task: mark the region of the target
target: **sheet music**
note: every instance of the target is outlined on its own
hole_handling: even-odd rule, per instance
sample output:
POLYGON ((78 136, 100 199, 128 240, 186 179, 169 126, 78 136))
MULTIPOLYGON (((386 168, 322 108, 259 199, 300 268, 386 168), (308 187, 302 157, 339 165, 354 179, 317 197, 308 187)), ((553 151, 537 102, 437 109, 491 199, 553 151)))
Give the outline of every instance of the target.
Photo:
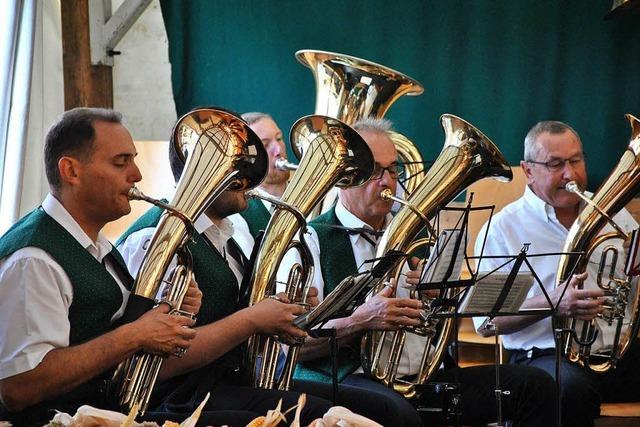
POLYGON ((423 283, 436 283, 448 280, 459 280, 464 256, 465 244, 461 241, 454 259, 455 244, 460 234, 460 230, 454 229, 447 229, 442 231, 438 238, 437 243, 431 252, 427 266, 424 270, 420 282, 423 283), (450 277, 445 277, 453 257, 454 265, 450 277))
MULTIPOLYGON (((483 279, 477 281, 475 285, 471 287, 465 299, 461 305, 460 311, 463 313, 487 313, 491 311, 500 295, 509 274, 508 272, 495 272, 489 275, 485 272, 477 275, 483 279)), ((533 283, 533 274, 526 272, 519 272, 516 277, 510 290, 500 310, 504 312, 517 312, 523 303, 533 283)))

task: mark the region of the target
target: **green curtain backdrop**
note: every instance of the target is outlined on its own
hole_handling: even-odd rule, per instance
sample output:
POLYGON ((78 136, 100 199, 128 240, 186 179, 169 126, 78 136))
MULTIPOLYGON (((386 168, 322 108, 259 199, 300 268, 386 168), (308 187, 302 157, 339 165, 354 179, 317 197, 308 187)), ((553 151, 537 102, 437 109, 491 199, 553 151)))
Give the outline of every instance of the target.
POLYGON ((327 50, 361 57, 393 68, 418 80, 426 87, 423 96, 399 98, 387 114, 399 130, 416 142, 425 157, 433 160, 444 143, 438 117, 443 113, 454 113, 476 125, 498 145, 513 165, 522 157, 522 141, 528 129, 539 120, 554 119, 568 122, 581 134, 588 158, 592 190, 611 171, 629 141, 629 127, 623 116, 627 112, 640 116, 640 21, 637 16, 608 21, 602 19, 611 6, 611 0, 458 0, 436 1, 406 0, 236 0, 160 0, 168 35, 175 103, 179 115, 198 105, 219 105, 239 112, 262 111, 272 114, 285 133, 297 118, 313 113, 316 100, 312 72, 295 60, 294 53, 301 49, 327 50))

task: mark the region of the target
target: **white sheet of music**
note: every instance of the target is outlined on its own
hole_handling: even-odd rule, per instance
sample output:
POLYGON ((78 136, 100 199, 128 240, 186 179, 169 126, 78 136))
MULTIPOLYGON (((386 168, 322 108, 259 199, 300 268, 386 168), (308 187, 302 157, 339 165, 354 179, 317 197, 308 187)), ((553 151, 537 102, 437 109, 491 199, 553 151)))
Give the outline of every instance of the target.
MULTIPOLYGON (((431 252, 427 266, 423 272, 421 283, 436 283, 445 280, 446 273, 450 265, 451 260, 454 255, 456 238, 457 239, 461 230, 450 229, 442 231, 438 238, 437 244, 431 252)), ((459 246, 454 261, 454 266, 448 280, 459 280, 461 272, 462 264, 464 260, 465 243, 462 241, 459 246)))
MULTIPOLYGON (((459 310, 463 313, 483 313, 490 312, 494 306, 503 289, 505 283, 509 274, 505 272, 495 272, 487 276, 482 272, 477 275, 483 278, 471 287, 459 310)), ((504 312, 517 312, 523 303, 533 283, 533 274, 525 272, 519 272, 516 277, 510 290, 500 310, 504 312)))

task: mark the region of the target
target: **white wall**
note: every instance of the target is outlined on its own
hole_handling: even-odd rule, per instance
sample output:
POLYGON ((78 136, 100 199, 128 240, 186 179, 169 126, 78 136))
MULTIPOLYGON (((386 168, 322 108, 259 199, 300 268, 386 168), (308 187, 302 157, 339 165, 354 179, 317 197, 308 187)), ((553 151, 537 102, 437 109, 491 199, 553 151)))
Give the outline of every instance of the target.
MULTIPOLYGON (((137 21, 118 44, 116 48, 122 54, 114 57, 113 78, 114 108, 122 113, 135 140, 168 140, 173 125, 176 120, 176 115, 171 88, 171 72, 168 57, 168 42, 161 14, 159 0, 153 0, 137 21)), ((114 12, 123 0, 112 0, 114 12)))

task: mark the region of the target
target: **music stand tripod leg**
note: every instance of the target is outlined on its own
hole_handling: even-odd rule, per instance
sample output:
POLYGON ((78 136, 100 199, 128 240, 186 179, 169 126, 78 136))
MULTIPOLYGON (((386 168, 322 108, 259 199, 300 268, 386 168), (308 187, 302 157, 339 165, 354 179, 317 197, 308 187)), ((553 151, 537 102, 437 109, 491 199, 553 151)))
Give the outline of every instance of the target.
POLYGON ((486 325, 486 329, 494 331, 495 341, 495 368, 496 372, 495 379, 495 389, 497 416, 497 426, 504 426, 502 410, 502 397, 510 395, 510 390, 501 390, 500 374, 501 350, 499 340, 499 331, 497 326, 491 319, 486 325))

